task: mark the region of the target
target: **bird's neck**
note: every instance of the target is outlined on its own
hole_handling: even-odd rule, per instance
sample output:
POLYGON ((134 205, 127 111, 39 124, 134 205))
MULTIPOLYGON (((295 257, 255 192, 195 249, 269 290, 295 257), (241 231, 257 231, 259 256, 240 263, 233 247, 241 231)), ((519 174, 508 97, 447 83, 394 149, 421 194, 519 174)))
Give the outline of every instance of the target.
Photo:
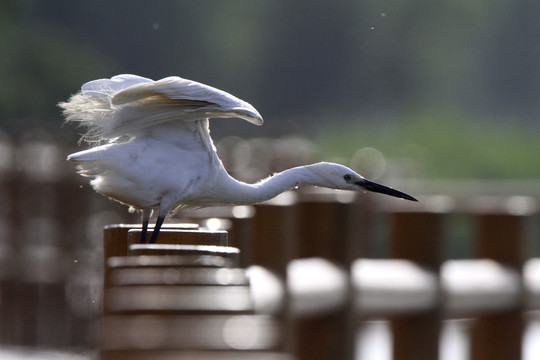
POLYGON ((240 205, 261 202, 271 199, 286 191, 305 184, 317 185, 310 181, 309 172, 309 168, 305 166, 301 166, 283 171, 275 174, 254 184, 250 184, 238 181, 226 174, 227 178, 226 185, 222 190, 221 197, 227 203, 240 205))

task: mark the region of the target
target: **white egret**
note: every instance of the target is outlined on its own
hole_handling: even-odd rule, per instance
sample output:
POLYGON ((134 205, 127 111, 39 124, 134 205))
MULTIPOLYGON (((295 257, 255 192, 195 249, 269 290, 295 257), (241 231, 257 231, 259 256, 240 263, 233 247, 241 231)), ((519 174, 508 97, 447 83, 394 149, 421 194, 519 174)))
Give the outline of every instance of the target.
POLYGON ((168 77, 157 81, 134 75, 126 74, 88 82, 66 102, 59 104, 68 122, 76 122, 88 129, 81 139, 96 146, 89 149, 71 154, 66 158, 75 165, 80 175, 93 178, 90 183, 95 191, 142 212, 143 226, 141 242, 145 241, 150 216, 155 209, 159 212, 150 242, 155 243, 165 216, 185 207, 200 207, 229 204, 234 205, 255 203, 270 199, 283 192, 304 184, 344 190, 367 190, 414 201, 413 197, 385 186, 369 181, 345 166, 326 162, 292 168, 273 175, 255 184, 250 184, 238 181, 228 174, 217 154, 209 132, 209 118, 240 118, 257 125, 264 123, 262 117, 253 106, 225 92, 203 84, 178 77, 168 77))

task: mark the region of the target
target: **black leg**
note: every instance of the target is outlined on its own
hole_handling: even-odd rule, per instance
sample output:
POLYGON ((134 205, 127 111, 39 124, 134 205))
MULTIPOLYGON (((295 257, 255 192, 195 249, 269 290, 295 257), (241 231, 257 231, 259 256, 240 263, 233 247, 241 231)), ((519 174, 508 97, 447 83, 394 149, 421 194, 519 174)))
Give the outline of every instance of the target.
POLYGON ((142 228, 140 242, 142 244, 146 243, 146 239, 147 235, 148 225, 151 212, 150 210, 143 210, 142 215, 142 228))
POLYGON ((165 216, 158 216, 154 229, 152 236, 149 243, 152 244, 156 243, 157 238, 159 234, 161 227, 165 219, 165 216))
POLYGON ((148 226, 148 220, 143 220, 142 227, 140 242, 142 244, 146 243, 147 232, 148 226))

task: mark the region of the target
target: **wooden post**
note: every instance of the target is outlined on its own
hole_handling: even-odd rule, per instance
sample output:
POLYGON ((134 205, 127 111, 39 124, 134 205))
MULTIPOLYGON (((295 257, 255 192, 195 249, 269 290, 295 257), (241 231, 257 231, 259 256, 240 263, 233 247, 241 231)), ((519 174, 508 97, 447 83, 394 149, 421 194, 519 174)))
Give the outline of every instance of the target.
MULTIPOLYGON (((255 265, 261 266, 269 270, 279 278, 284 289, 287 290, 287 266, 291 259, 293 243, 296 237, 297 211, 295 204, 296 199, 294 195, 290 193, 286 193, 273 200, 261 204, 255 205, 255 214, 252 221, 253 227, 253 237, 250 256, 248 263, 255 265)), ((292 347, 293 342, 290 318, 288 313, 289 303, 289 294, 284 290, 285 297, 283 303, 283 307, 276 316, 280 322, 280 332, 283 337, 282 350, 289 352, 292 347)))
POLYGON ((109 257, 107 265, 109 269, 107 295, 105 299, 104 338, 101 359, 134 359, 197 358, 263 359, 267 358, 290 359, 285 355, 274 352, 282 347, 281 322, 267 315, 256 315, 250 285, 245 270, 236 268, 218 268, 215 259, 231 260, 237 266, 239 249, 221 245, 227 245, 227 233, 222 231, 190 230, 192 231, 163 229, 157 244, 139 244, 140 229, 116 229, 127 247, 111 247, 109 254, 115 252, 124 256, 109 257))
MULTIPOLYGON (((521 359, 522 355, 523 313, 523 308, 519 306, 516 308, 497 313, 482 315, 473 324, 471 336, 472 340, 472 360, 494 360, 521 359)), ((501 263, 521 273, 524 260, 524 244, 523 215, 516 215, 500 212, 502 213, 485 213, 476 215, 477 225, 477 257, 492 259, 501 263)))
MULTIPOLYGON (((104 288, 108 287, 108 268, 106 265, 109 258, 119 256, 127 256, 128 250, 128 231, 134 229, 140 229, 142 225, 126 224, 113 224, 105 227, 103 233, 104 263, 104 288)), ((198 229, 198 225, 194 224, 178 224, 170 225, 168 224, 163 226, 163 229, 182 229, 186 230, 189 229, 193 230, 198 229)))
MULTIPOLYGON (((391 258, 411 260, 427 269, 437 273, 441 264, 441 243, 443 214, 432 212, 420 212, 404 211, 390 214, 391 220, 391 258)), ((398 316, 391 319, 391 325, 393 333, 393 348, 394 360, 434 360, 438 358, 439 348, 439 338, 440 322, 439 309, 434 309, 415 314, 398 316)))
POLYGON ((148 256, 161 257, 165 256, 174 258, 178 258, 180 262, 182 257, 193 257, 201 259, 205 257, 222 258, 223 260, 223 264, 232 264, 236 267, 238 267, 240 254, 239 249, 225 246, 201 245, 160 244, 130 244, 128 251, 129 256, 148 256))
MULTIPOLYGON (((279 335, 276 331, 277 324, 275 320, 265 315, 197 315, 190 314, 181 316, 176 315, 162 316, 157 315, 149 316, 111 316, 105 319, 107 333, 105 346, 110 350, 128 350, 132 349, 161 351, 166 350, 219 350, 223 351, 240 350, 254 351, 275 350, 279 341, 279 335), (158 339, 152 332, 156 330, 160 331, 158 339)), ((220 359, 220 353, 216 351, 215 358, 220 359)), ((239 353, 239 359, 243 357, 239 353)))
POLYGON ((252 220, 255 213, 253 206, 236 206, 232 208, 232 216, 230 219, 232 225, 229 231, 229 239, 230 245, 239 248, 241 253, 240 260, 240 266, 245 268, 253 264, 249 262, 252 258, 253 230, 252 220))
POLYGON ((363 240, 365 240, 367 227, 362 212, 363 204, 356 201, 353 194, 331 192, 327 193, 311 194, 303 196, 299 202, 299 224, 298 236, 299 240, 295 246, 294 258, 322 257, 334 262, 338 265, 348 268, 353 261, 362 255, 363 249, 363 240))
MULTIPOLYGON (((361 255, 363 235, 366 229, 360 216, 360 204, 354 201, 354 195, 346 199, 342 197, 352 194, 331 192, 333 193, 314 193, 305 195, 298 204, 299 222, 298 239, 295 243, 294 258, 307 258, 320 257, 328 260, 342 270, 344 275, 348 277, 351 262, 361 255)), ((350 300, 332 314, 315 315, 294 320, 295 355, 302 359, 352 359, 354 355, 354 317, 350 300)))
POLYGON ((252 246, 249 263, 262 266, 272 271, 282 279, 286 279, 287 265, 291 259, 293 242, 296 235, 297 210, 295 204, 295 198, 293 194, 286 193, 273 200, 260 204, 255 205, 255 214, 253 220, 253 237, 252 246))
POLYGON ((123 350, 106 352, 101 354, 101 360, 170 360, 174 359, 205 360, 290 360, 298 360, 294 356, 287 354, 275 352, 257 351, 227 351, 199 350, 195 351, 191 350, 188 351, 184 350, 149 350, 141 349, 139 350, 123 350))
MULTIPOLYGON (((155 244, 169 244, 192 245, 228 246, 228 239, 227 232, 222 230, 210 231, 211 230, 188 229, 168 229, 166 228, 161 231, 155 244)), ((141 229, 130 229, 127 235, 127 239, 128 253, 129 251, 129 246, 133 244, 140 244, 141 229)), ((147 235, 147 240, 151 237, 151 231, 147 235)))

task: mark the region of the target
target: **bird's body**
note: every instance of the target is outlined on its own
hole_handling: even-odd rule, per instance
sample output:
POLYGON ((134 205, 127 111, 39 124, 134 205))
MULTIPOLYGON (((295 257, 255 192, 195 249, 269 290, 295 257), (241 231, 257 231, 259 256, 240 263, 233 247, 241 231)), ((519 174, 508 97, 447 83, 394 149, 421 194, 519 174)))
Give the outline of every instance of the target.
POLYGON ((216 173, 216 167, 222 167, 219 160, 212 151, 208 150, 199 137, 188 137, 184 139, 179 135, 180 142, 173 141, 175 135, 185 134, 187 130, 194 131, 198 123, 194 122, 185 126, 161 125, 148 134, 128 141, 108 144, 96 147, 70 155, 68 159, 75 163, 82 175, 96 177, 90 182, 96 191, 129 205, 136 209, 152 209, 159 208, 164 197, 173 205, 182 200, 186 201, 186 195, 195 195, 205 183, 202 179, 210 181, 212 172, 216 173))
POLYGON ((248 204, 267 200, 298 185, 307 184, 347 190, 363 189, 380 192, 410 200, 416 200, 408 195, 369 181, 344 166, 330 163, 321 163, 290 169, 254 184, 248 184, 236 180, 228 174, 217 154, 210 135, 208 117, 238 117, 258 125, 262 124, 262 117, 251 105, 225 92, 202 84, 176 77, 171 77, 156 81, 133 75, 120 75, 112 78, 92 81, 83 85, 81 91, 65 103, 60 104, 68 121, 78 122, 89 129, 82 139, 99 144, 89 149, 69 155, 68 160, 74 163, 81 175, 93 178, 91 185, 98 192, 143 212, 143 230, 144 236, 151 211, 158 210, 158 221, 151 241, 155 241, 161 225, 165 216, 183 207, 201 207, 226 204, 248 204))

